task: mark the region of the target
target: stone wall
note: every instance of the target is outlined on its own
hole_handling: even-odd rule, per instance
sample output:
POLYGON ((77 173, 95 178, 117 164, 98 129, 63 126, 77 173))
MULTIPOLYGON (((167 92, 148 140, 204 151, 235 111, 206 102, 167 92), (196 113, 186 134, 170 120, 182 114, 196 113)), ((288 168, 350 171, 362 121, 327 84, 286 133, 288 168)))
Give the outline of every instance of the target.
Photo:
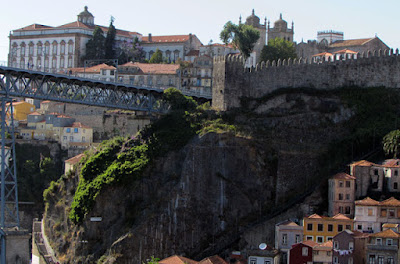
POLYGON ((243 57, 232 56, 214 58, 213 93, 213 107, 220 110, 227 110, 240 106, 240 97, 247 97, 259 98, 280 88, 300 88, 333 89, 348 86, 371 87, 381 87, 400 88, 400 58, 398 48, 395 53, 393 50, 381 50, 357 54, 357 59, 325 61, 321 63, 313 63, 309 60, 290 60, 276 61, 257 64, 255 68, 243 68, 244 62, 243 57))

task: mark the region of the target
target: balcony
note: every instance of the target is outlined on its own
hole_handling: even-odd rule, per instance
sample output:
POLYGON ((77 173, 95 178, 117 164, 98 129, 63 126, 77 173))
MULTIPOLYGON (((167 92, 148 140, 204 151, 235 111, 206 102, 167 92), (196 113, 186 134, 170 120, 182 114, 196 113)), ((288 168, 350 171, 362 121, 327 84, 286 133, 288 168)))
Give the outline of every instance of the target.
POLYGON ((396 245, 392 245, 390 246, 382 244, 382 245, 371 244, 367 244, 367 250, 374 251, 398 251, 398 246, 396 245))

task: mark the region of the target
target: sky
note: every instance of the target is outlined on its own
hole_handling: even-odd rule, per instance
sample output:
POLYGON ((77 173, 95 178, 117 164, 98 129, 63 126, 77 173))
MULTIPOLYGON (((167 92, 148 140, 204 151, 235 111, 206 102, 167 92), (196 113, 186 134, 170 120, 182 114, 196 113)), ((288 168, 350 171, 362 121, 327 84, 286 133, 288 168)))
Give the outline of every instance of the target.
POLYGON ((9 46, 9 35, 11 31, 36 23, 51 26, 57 26, 76 21, 78 15, 87 5, 89 10, 95 17, 95 24, 109 26, 111 16, 115 18, 114 24, 116 28, 140 33, 146 37, 150 32, 153 36, 162 35, 186 35, 190 33, 195 34, 203 44, 208 44, 211 40, 215 43, 220 43, 219 34, 227 20, 237 24, 240 14, 243 22, 250 15, 253 8, 263 23, 265 17, 271 21, 271 26, 279 18, 280 12, 289 25, 294 21, 294 40, 298 42, 316 39, 317 31, 328 30, 343 31, 345 39, 367 38, 377 36, 391 48, 400 48, 400 16, 398 12, 400 5, 400 0, 383 0, 379 1, 365 0, 302 0, 204 0, 200 1, 186 0, 140 0, 116 0, 112 1, 96 0, 87 0, 83 1, 73 0, 66 1, 42 0, 17 0, 17 2, 9 1, 4 1, 0 18, 0 63, 7 61, 9 46))

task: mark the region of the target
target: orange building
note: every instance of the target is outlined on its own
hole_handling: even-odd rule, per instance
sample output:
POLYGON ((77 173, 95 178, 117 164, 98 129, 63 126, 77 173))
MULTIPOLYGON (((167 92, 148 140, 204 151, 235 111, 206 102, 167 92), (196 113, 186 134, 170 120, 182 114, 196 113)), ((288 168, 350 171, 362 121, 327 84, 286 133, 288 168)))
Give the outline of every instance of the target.
POLYGON ((353 220, 342 214, 338 214, 332 217, 322 216, 317 214, 313 214, 313 215, 303 218, 303 224, 304 240, 312 240, 319 243, 323 243, 330 240, 336 235, 341 232, 345 230, 353 230, 353 220))

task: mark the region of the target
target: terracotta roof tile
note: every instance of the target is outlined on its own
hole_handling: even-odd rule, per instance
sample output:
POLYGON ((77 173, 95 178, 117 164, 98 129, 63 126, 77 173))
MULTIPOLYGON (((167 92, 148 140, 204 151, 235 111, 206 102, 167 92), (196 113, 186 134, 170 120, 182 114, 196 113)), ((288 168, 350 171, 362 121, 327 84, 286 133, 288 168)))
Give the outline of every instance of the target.
POLYGON ((14 31, 21 31, 34 30, 38 30, 49 29, 53 28, 53 27, 45 25, 37 24, 33 24, 16 30, 14 31))
POLYGON ((85 125, 80 122, 75 122, 69 127, 76 128, 92 128, 90 127, 85 125))
POLYGON ((77 155, 67 160, 65 160, 65 163, 76 164, 81 161, 81 159, 86 155, 82 153, 82 154, 77 155))
POLYGON ((307 240, 300 243, 311 247, 314 248, 314 247, 320 245, 316 242, 311 240, 307 240))
POLYGON ((182 43, 188 41, 190 37, 189 35, 171 35, 167 36, 152 36, 152 41, 150 42, 148 37, 142 37, 142 42, 144 43, 182 43))
POLYGON ((378 206, 379 204, 379 202, 375 200, 368 197, 367 197, 362 200, 355 201, 355 205, 370 206, 378 206))
POLYGON ((217 255, 213 255, 215 256, 208 257, 204 259, 197 263, 202 264, 228 264, 228 262, 227 262, 217 255))
POLYGON ((333 53, 335 54, 357 54, 357 52, 347 49, 342 49, 344 50, 340 50, 333 53))
POLYGON ((368 166, 366 167, 373 166, 378 166, 378 165, 371 162, 365 160, 361 160, 361 161, 354 162, 349 165, 354 166, 368 166))
MULTIPOLYGON (((160 64, 140 63, 136 63, 129 62, 122 65, 120 66, 123 67, 135 67, 139 68, 140 72, 144 74, 176 74, 176 71, 179 69, 180 65, 178 64, 160 64)), ((122 75, 122 74, 123 73, 119 74, 122 75)))
POLYGON ((382 164, 386 167, 400 167, 400 159, 387 159, 389 160, 384 160, 386 161, 382 164))
POLYGON ((350 218, 340 213, 337 214, 331 218, 338 220, 351 220, 350 218))
POLYGON ((331 56, 334 54, 327 52, 322 52, 324 53, 319 53, 312 56, 313 57, 327 56, 331 56))
POLYGON ((322 217, 317 214, 314 214, 309 216, 306 218, 313 219, 322 219, 322 217))
POLYGON ((36 112, 33 112, 27 115, 41 116, 42 114, 39 113, 35 111, 36 112))
POLYGON ((391 238, 399 238, 400 236, 399 234, 395 232, 391 229, 388 229, 384 231, 378 233, 370 234, 370 237, 374 237, 391 238))
POLYGON ((400 225, 399 224, 391 223, 386 223, 382 225, 382 227, 391 228, 396 228, 400 225))
POLYGON ((357 178, 346 173, 339 173, 335 175, 331 178, 334 179, 338 179, 349 180, 353 180, 357 178))
POLYGON ((280 226, 299 226, 299 225, 292 221, 288 220, 281 222, 275 225, 280 226))
POLYGON ((391 206, 400 207, 400 201, 393 197, 390 198, 379 203, 382 206, 391 206))
POLYGON ((336 41, 329 45, 330 48, 340 47, 353 46, 360 46, 364 45, 368 42, 374 39, 375 38, 367 38, 363 39, 356 39, 344 40, 340 40, 336 41))
POLYGON ((175 255, 170 257, 169 257, 159 261, 159 264, 196 264, 199 262, 180 256, 175 255))

